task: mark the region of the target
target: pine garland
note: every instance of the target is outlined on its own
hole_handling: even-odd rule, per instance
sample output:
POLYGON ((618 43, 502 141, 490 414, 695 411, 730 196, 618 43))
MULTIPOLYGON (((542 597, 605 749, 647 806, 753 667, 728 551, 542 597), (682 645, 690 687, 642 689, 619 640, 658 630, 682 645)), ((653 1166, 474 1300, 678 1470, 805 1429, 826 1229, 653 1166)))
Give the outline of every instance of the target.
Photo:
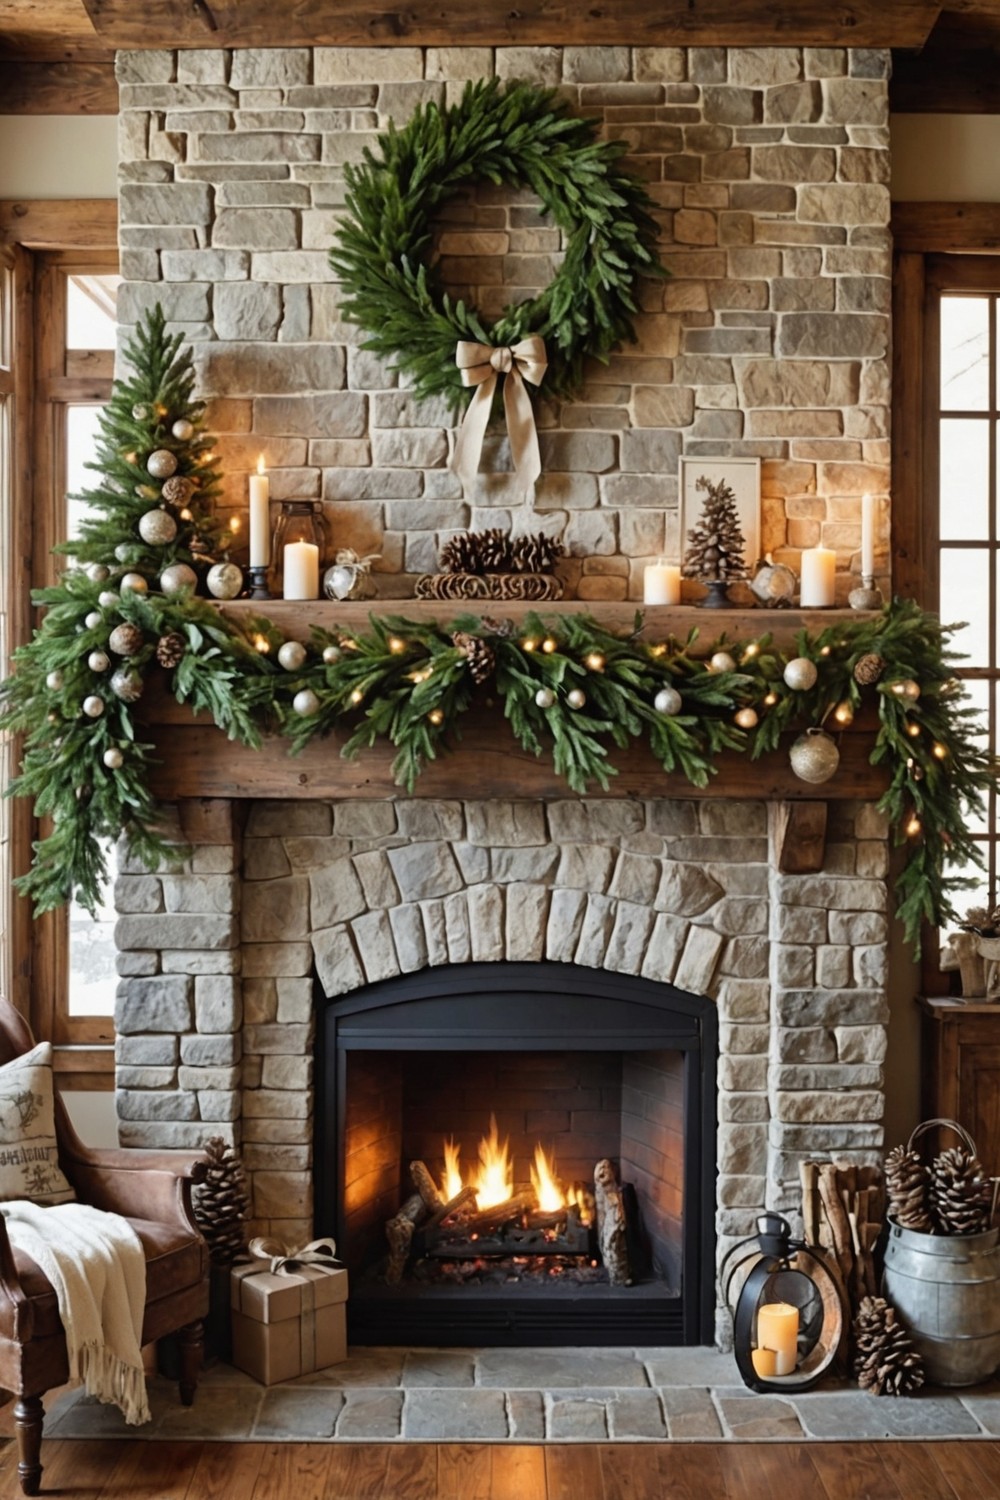
POLYGON ((442 111, 435 103, 419 107, 403 130, 390 125, 360 165, 346 165, 347 212, 329 259, 341 282, 340 305, 343 315, 368 333, 364 346, 393 362, 419 399, 442 395, 456 411, 467 403, 468 393, 454 360, 459 339, 507 347, 533 333, 545 339, 548 362, 544 390, 567 395, 581 384, 586 357, 606 362, 616 343, 636 340, 631 320, 638 307, 636 280, 664 274, 655 249, 658 231, 644 187, 617 166, 625 144, 599 140, 594 120, 572 118, 554 91, 495 79, 467 84, 459 103, 442 111), (548 286, 535 298, 507 307, 495 325, 486 328, 475 309, 442 293, 436 271, 427 262, 432 217, 440 205, 473 179, 532 188, 566 241, 563 263, 548 286))

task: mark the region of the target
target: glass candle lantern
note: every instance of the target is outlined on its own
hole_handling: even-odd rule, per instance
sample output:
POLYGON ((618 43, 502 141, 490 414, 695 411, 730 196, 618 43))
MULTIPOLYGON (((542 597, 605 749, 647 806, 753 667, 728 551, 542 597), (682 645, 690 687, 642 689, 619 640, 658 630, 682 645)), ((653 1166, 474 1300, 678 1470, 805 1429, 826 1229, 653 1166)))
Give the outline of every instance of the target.
POLYGON ((295 500, 282 502, 273 540, 271 585, 274 596, 296 599, 315 599, 319 597, 319 581, 326 561, 327 539, 322 503, 313 501, 295 500))
POLYGON ((818 1381, 837 1357, 845 1332, 844 1310, 838 1283, 819 1250, 791 1238, 790 1226, 779 1214, 767 1213, 757 1219, 758 1235, 734 1247, 724 1260, 721 1275, 724 1296, 734 1318, 734 1353, 745 1385, 758 1392, 807 1389, 818 1381))

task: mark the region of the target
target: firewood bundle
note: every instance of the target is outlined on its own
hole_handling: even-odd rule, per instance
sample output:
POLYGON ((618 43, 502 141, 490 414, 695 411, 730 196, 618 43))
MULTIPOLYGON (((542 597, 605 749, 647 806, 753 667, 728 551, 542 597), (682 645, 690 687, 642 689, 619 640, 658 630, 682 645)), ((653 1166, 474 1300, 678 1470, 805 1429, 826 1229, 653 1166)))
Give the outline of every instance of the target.
POLYGON ((852 1309, 857 1309, 865 1297, 874 1296, 877 1289, 873 1258, 873 1250, 879 1235, 884 1215, 884 1195, 879 1167, 849 1163, 803 1162, 800 1166, 803 1201, 804 1232, 807 1243, 826 1249, 839 1272, 845 1294, 852 1309))
POLYGON ((924 1384, 925 1374, 922 1360, 904 1326, 899 1322, 897 1313, 884 1298, 867 1296, 860 1305, 853 1326, 855 1352, 854 1369, 860 1387, 876 1395, 902 1396, 914 1394, 924 1384))
POLYGON ((207 1244, 211 1261, 215 1266, 228 1267, 247 1249, 246 1223, 250 1215, 250 1200, 242 1161, 234 1149, 221 1137, 211 1137, 205 1142, 204 1152, 208 1162, 204 1178, 193 1190, 193 1212, 198 1227, 207 1244))

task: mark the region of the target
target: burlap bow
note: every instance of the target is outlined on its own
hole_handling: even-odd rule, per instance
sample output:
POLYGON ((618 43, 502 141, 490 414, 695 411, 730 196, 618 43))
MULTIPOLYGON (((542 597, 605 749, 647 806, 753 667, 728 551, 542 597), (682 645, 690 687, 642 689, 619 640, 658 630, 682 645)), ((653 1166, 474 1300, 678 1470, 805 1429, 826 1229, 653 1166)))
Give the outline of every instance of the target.
POLYGON ((504 407, 514 469, 522 486, 528 493, 541 473, 539 447, 531 400, 524 382, 540 385, 547 367, 545 347, 542 338, 534 334, 509 347, 495 347, 467 341, 458 341, 456 359, 463 385, 476 388, 457 437, 452 466, 467 489, 478 471, 483 443, 498 377, 504 374, 504 407))
POLYGON ((340 1263, 336 1258, 336 1242, 330 1237, 319 1238, 293 1251, 288 1251, 277 1240, 260 1237, 250 1240, 249 1253, 255 1259, 268 1259, 270 1273, 278 1275, 292 1275, 301 1266, 312 1266, 321 1271, 330 1272, 340 1268, 340 1263))

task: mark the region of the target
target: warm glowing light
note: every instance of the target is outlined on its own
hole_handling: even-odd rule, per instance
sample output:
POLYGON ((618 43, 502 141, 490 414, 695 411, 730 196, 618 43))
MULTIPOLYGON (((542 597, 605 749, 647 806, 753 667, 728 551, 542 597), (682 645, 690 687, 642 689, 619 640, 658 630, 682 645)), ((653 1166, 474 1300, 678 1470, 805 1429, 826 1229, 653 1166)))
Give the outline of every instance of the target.
POLYGON ((946 746, 940 742, 935 742, 932 748, 932 755, 937 759, 942 761, 947 758, 948 750, 946 746))
POLYGON ((546 1213, 555 1213, 566 1206, 566 1198, 555 1176, 555 1161, 549 1161, 540 1142, 535 1149, 535 1165, 529 1169, 532 1186, 535 1192, 539 1210, 546 1213))
POLYGON ((663 643, 659 643, 649 647, 649 652, 651 656, 658 658, 666 654, 667 650, 667 645, 663 643))
POLYGON ((241 517, 237 514, 230 516, 229 525, 229 530, 232 536, 237 536, 241 529, 241 517))
POLYGON ((263 453, 258 455, 257 466, 257 474, 262 476, 266 473, 265 462, 265 457, 263 453))
POLYGON ((267 638, 261 634, 256 634, 253 638, 252 643, 255 650, 261 654, 266 654, 270 651, 270 646, 267 638))
POLYGON ((387 644, 390 653, 397 654, 404 652, 407 644, 404 640, 397 636, 392 636, 388 637, 387 644))
POLYGON ((136 452, 128 452, 123 455, 126 462, 132 465, 136 464, 137 458, 136 452))
POLYGON ((508 1201, 513 1196, 513 1174, 509 1148, 509 1137, 500 1142, 495 1114, 490 1115, 490 1135, 482 1138, 479 1144, 479 1166, 473 1182, 478 1209, 482 1210, 508 1201))
POLYGON ((180 512, 180 518, 184 521, 189 522, 193 520, 193 514, 188 507, 184 507, 180 512))
POLYGON ((553 637, 546 637, 542 643, 542 649, 544 653, 551 654, 557 650, 558 643, 553 637))
POLYGON ((830 645, 824 645, 820 650, 819 654, 823 657, 829 657, 832 649, 830 645))
POLYGON ((538 642, 533 638, 528 637, 521 641, 522 649, 526 652, 532 652, 536 649, 538 642))
POLYGON ((445 1169, 441 1184, 441 1192, 446 1201, 450 1202, 454 1198, 462 1191, 463 1185, 459 1164, 460 1146, 450 1137, 444 1144, 444 1155, 445 1169))
POLYGON ((906 730, 907 734, 912 738, 918 738, 921 732, 920 725, 914 722, 907 723, 906 730))
POLYGON ((834 717, 838 723, 847 725, 853 722, 854 716, 854 710, 851 704, 846 701, 839 702, 834 710, 834 717))
POLYGON ((596 652, 589 652, 585 659, 585 664, 590 671, 597 672, 603 672, 605 665, 605 659, 602 653, 596 652))
POLYGON ((778 701, 778 696, 774 691, 769 691, 762 700, 764 705, 768 707, 774 706, 778 701))
POLYGON ((918 816, 912 815, 905 825, 905 831, 908 837, 913 838, 917 837, 922 831, 922 824, 918 816))
POLYGON ((408 674, 409 680, 417 684, 421 683, 429 679, 432 675, 432 669, 428 667, 423 669, 417 669, 408 674))
POLYGON ((430 723, 436 726, 440 726, 444 721, 444 712, 439 708, 435 708, 429 712, 427 716, 430 723))
POLYGON ((350 695, 350 701, 354 704, 358 704, 362 702, 364 695, 363 691, 359 688, 355 688, 350 695))
POLYGON ((760 650, 759 644, 755 642, 751 642, 745 649, 743 656, 743 661, 752 659, 758 655, 760 650))

